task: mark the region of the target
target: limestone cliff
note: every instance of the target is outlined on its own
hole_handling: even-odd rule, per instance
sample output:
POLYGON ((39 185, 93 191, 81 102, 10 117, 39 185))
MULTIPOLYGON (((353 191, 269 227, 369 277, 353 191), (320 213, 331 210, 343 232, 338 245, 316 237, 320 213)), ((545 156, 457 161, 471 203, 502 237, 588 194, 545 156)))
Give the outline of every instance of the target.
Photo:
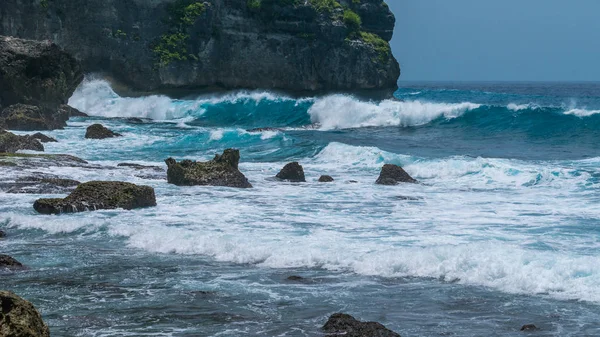
POLYGON ((116 0, 1 0, 0 5, 0 34, 32 39, 53 41, 80 60, 86 72, 104 72, 135 90, 150 91, 177 88, 250 88, 273 89, 293 92, 312 91, 345 91, 366 90, 391 92, 395 90, 400 68, 389 47, 396 19, 382 0, 116 0))

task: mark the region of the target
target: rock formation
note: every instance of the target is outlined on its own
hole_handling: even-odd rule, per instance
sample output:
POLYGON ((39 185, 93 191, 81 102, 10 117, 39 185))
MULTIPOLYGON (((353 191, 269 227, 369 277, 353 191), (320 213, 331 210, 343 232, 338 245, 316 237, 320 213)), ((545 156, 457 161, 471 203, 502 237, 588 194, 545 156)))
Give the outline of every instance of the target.
POLYGON ((112 131, 100 124, 93 124, 87 128, 85 136, 86 139, 104 139, 109 138, 120 137, 121 135, 112 131))
POLYGON ((29 137, 37 140, 43 143, 57 142, 57 140, 53 138, 38 132, 32 135, 29 137))
POLYGON ((19 297, 12 292, 4 291, 0 291, 0 336, 21 337, 49 337, 50 335, 48 327, 43 321, 40 314, 31 303, 19 297))
POLYGON ((20 150, 44 151, 44 146, 37 140, 29 136, 19 136, 9 132, 0 129, 0 153, 14 153, 20 150))
POLYGON ((285 165, 282 169, 276 176, 277 179, 293 182, 305 182, 305 176, 303 168, 298 162, 293 162, 285 165))
POLYGON ((385 164, 382 169, 379 178, 377 179, 376 184, 385 185, 396 185, 400 183, 417 183, 417 180, 414 179, 399 166, 390 164, 385 164))
POLYGON ((323 330, 328 336, 337 337, 400 337, 400 335, 386 328, 382 324, 375 322, 362 322, 349 315, 340 313, 336 313, 331 316, 328 321, 323 327, 323 330))
POLYGON ((67 197, 63 199, 38 199, 34 204, 34 209, 40 213, 45 214, 53 214, 68 213, 106 209, 113 209, 122 208, 128 210, 146 207, 156 206, 156 202, 154 188, 147 186, 139 186, 134 184, 122 182, 100 181, 94 181, 81 184, 67 197))
POLYGON ((180 186, 193 186, 197 185, 212 186, 222 186, 242 188, 251 188, 252 186, 244 175, 238 168, 240 157, 239 150, 227 149, 220 155, 216 155, 213 160, 206 162, 197 162, 189 160, 185 160, 178 162, 172 158, 167 159, 166 163, 168 167, 167 174, 168 183, 180 186))
POLYGON ((383 91, 389 94, 396 90, 400 69, 392 53, 388 42, 392 37, 395 19, 384 0, 157 0, 151 1, 129 0, 3 0, 0 4, 0 34, 38 40, 51 39, 81 61, 86 72, 101 72, 133 89, 145 91, 179 88, 195 89, 202 88, 210 89, 219 88, 276 89, 290 92, 337 91, 383 91))
POLYGON ((23 265, 18 261, 10 256, 6 255, 0 254, 0 268, 23 268, 23 265))

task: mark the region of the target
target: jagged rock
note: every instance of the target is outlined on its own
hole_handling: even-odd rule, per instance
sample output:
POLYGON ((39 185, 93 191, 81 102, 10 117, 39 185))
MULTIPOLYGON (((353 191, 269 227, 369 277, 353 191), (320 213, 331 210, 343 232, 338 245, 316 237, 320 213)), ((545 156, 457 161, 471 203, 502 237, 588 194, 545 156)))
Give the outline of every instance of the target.
POLYGON ((65 104, 61 104, 63 105, 60 105, 57 113, 58 117, 58 118, 55 119, 63 119, 67 120, 68 118, 75 117, 88 117, 87 113, 82 112, 77 109, 65 104))
POLYGON ((221 156, 217 154, 213 160, 206 162, 197 162, 189 160, 184 160, 178 163, 175 159, 171 158, 167 159, 166 163, 168 167, 167 174, 167 179, 169 183, 180 186, 192 186, 196 185, 211 186, 222 186, 242 188, 251 188, 252 186, 244 175, 239 171, 238 166, 240 158, 239 150, 231 149, 226 149, 221 156))
POLYGON ((400 337, 400 335, 386 328, 382 324, 375 322, 362 322, 349 315, 340 313, 337 313, 332 315, 322 329, 328 336, 341 337, 400 337))
POLYGON ((13 337, 49 337, 50 335, 48 326, 44 323, 40 314, 33 305, 33 304, 19 297, 12 292, 4 291, 0 291, 0 336, 13 337))
POLYGON ((120 137, 121 135, 112 131, 100 124, 94 124, 90 126, 87 129, 85 136, 86 139, 103 139, 116 137, 120 137))
POLYGON ((293 162, 285 165, 283 169, 276 175, 276 178, 292 182, 306 182, 303 167, 297 162, 293 162))
POLYGON ((53 138, 38 132, 34 134, 29 136, 29 137, 37 140, 43 143, 56 142, 57 142, 57 140, 53 138))
POLYGON ((523 332, 531 331, 535 331, 539 329, 534 325, 532 324, 528 324, 521 327, 520 331, 525 331, 523 332))
POLYGON ((81 183, 78 181, 69 179, 65 179, 53 176, 29 176, 25 177, 21 177, 16 180, 14 186, 7 190, 6 193, 23 194, 25 193, 30 194, 62 194, 71 192, 81 183))
POLYGON ((399 166, 390 164, 385 164, 382 169, 379 178, 377 179, 376 184, 385 185, 396 185, 400 183, 417 183, 417 180, 414 179, 399 166))
POLYGON ((24 266, 18 261, 10 256, 2 254, 0 254, 0 268, 12 268, 10 269, 19 268, 23 268, 24 266))
POLYGON ((329 182, 333 182, 334 180, 335 179, 328 175, 322 175, 319 179, 318 181, 324 183, 329 182))
POLYGON ((148 186, 139 186, 131 183, 110 181, 93 181, 86 183, 80 184, 69 196, 63 199, 39 199, 34 204, 34 209, 40 213, 45 214, 53 214, 68 213, 106 209, 113 209, 122 208, 128 210, 146 207, 156 206, 156 201, 154 189, 148 186))
POLYGON ((44 151, 44 147, 39 141, 28 136, 19 136, 9 132, 0 129, 0 153, 14 153, 20 150, 44 151))

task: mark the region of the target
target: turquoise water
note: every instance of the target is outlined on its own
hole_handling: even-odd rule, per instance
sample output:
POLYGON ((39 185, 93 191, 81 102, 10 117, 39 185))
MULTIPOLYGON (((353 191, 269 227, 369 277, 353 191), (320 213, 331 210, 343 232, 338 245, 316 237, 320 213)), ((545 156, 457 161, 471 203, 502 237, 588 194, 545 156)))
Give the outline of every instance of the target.
POLYGON ((31 268, 21 273, 0 272, 3 287, 31 300, 42 311, 53 336, 316 336, 329 315, 342 310, 364 320, 376 320, 405 336, 521 336, 520 325, 532 323, 541 328, 535 336, 600 336, 600 195, 597 191, 600 180, 600 84, 501 84, 407 83, 396 94, 397 100, 369 102, 342 95, 298 99, 268 92, 247 92, 174 100, 161 96, 122 99, 102 80, 88 79, 68 102, 92 117, 72 119, 66 129, 47 133, 60 142, 46 144, 46 152, 74 154, 104 168, 47 168, 20 172, 6 171, 3 180, 40 170, 79 180, 123 180, 155 187, 158 207, 132 211, 104 211, 57 216, 37 215, 30 206, 40 195, 14 195, 0 192, 0 228, 12 236, 0 242, 0 248, 31 268), (115 166, 124 161, 164 167, 166 157, 206 160, 229 146, 241 149, 241 168, 255 188, 248 190, 208 187, 178 187, 166 184, 165 172, 141 172, 115 166), (398 163, 423 184, 386 187, 373 185, 383 163, 398 163), (287 161, 301 161, 309 181, 305 184, 280 183, 271 179, 287 161), (84 140, 85 128, 99 121, 125 137, 100 141, 84 140), (315 182, 322 173, 337 179, 332 185, 315 182), (287 281, 290 275, 304 276, 304 282, 287 281), (274 128, 266 131, 247 132, 260 127, 274 128))

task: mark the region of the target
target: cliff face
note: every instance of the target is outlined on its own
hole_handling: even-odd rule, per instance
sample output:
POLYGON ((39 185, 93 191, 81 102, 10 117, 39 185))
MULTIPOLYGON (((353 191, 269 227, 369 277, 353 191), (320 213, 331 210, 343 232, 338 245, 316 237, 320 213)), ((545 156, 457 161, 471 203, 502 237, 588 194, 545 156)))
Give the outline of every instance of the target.
POLYGON ((274 89, 297 92, 306 91, 342 91, 365 90, 394 91, 400 71, 399 66, 392 54, 388 42, 392 36, 395 20, 387 5, 381 0, 83 0, 1 0, 0 5, 0 34, 40 40, 52 40, 80 60, 86 72, 103 72, 136 90, 149 91, 173 88, 251 88, 274 89))

